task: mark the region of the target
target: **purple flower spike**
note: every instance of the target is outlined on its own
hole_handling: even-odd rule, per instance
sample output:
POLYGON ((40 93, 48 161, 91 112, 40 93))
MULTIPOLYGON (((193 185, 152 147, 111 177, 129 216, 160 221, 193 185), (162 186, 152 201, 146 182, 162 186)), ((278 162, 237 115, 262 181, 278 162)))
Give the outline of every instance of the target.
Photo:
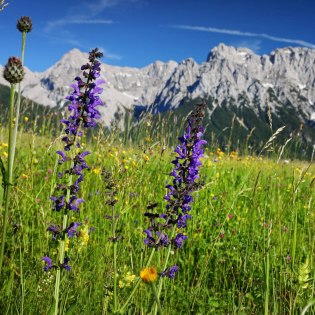
POLYGON ((69 226, 67 230, 68 237, 71 238, 75 236, 77 236, 78 232, 77 233, 77 228, 83 224, 80 222, 72 222, 69 226))
POLYGON ((45 267, 44 265, 44 271, 46 272, 50 269, 54 267, 52 263, 51 257, 50 259, 48 256, 45 256, 41 258, 43 259, 41 260, 45 261, 46 265, 45 267))
MULTIPOLYGON (((81 182, 84 180, 84 170, 89 169, 85 159, 91 152, 83 150, 80 142, 83 135, 82 129, 96 126, 96 120, 102 118, 97 108, 103 104, 99 95, 103 90, 101 85, 106 82, 100 78, 101 64, 98 59, 104 55, 96 48, 91 51, 89 55, 89 62, 81 67, 82 73, 81 77, 77 76, 71 85, 72 91, 71 95, 66 97, 69 113, 68 117, 61 119, 60 122, 64 129, 64 134, 61 139, 65 148, 56 152, 59 156, 58 164, 63 168, 57 172, 58 178, 54 195, 49 198, 52 200, 52 209, 58 212, 62 211, 65 219, 69 211, 80 211, 79 206, 85 200, 79 196, 81 182), (71 161, 71 165, 67 170, 63 164, 71 161), (68 154, 67 152, 76 149, 78 152, 68 154)), ((77 229, 83 223, 77 222, 72 222, 68 227, 64 228, 57 224, 51 224, 46 230, 52 233, 53 240, 64 242, 66 237, 71 238, 79 235, 77 229)), ((68 264, 70 258, 66 257, 63 262, 59 261, 57 266, 52 266, 52 260, 46 256, 42 258, 46 263, 44 270, 46 271, 53 267, 64 269, 69 272, 71 267, 68 264)), ((64 246, 59 248, 64 251, 64 246)))
POLYGON ((183 243, 188 237, 185 235, 181 233, 179 233, 179 235, 178 233, 173 241, 174 244, 176 248, 181 248, 183 244, 183 243))
POLYGON ((144 232, 148 235, 144 242, 148 247, 162 247, 171 244, 176 248, 181 248, 187 236, 181 233, 177 234, 175 238, 169 240, 166 233, 161 231, 176 225, 177 228, 182 229, 187 227, 187 221, 192 218, 189 213, 191 210, 191 205, 194 200, 191 194, 198 188, 199 170, 201 163, 200 158, 203 157, 203 146, 207 142, 202 139, 204 128, 200 125, 205 114, 205 104, 199 104, 188 118, 186 128, 183 136, 179 138, 179 144, 174 151, 176 155, 172 163, 174 167, 170 175, 173 181, 165 186, 168 190, 167 194, 164 197, 167 203, 166 208, 166 213, 158 215, 146 212, 145 216, 150 218, 151 226, 144 232), (159 219, 165 219, 162 224, 159 219))
POLYGON ((62 268, 63 268, 68 272, 70 272, 71 266, 68 265, 68 263, 70 260, 70 258, 69 257, 65 257, 64 262, 64 263, 59 266, 62 268))
POLYGON ((59 159, 58 163, 61 164, 64 162, 67 162, 65 161, 69 160, 63 151, 59 150, 57 150, 59 151, 55 152, 61 156, 61 159, 59 159))
POLYGON ((178 271, 179 269, 180 268, 176 265, 169 267, 165 270, 162 272, 161 276, 163 277, 167 277, 171 279, 173 279, 178 271))
POLYGON ((54 201, 53 210, 58 211, 59 211, 65 207, 65 200, 64 196, 54 197, 56 196, 51 196, 50 199, 54 201))
POLYGON ((56 225, 52 224, 47 228, 47 231, 52 232, 52 237, 54 240, 58 240, 56 239, 61 235, 62 229, 60 225, 56 225))
POLYGON ((79 204, 85 201, 81 198, 77 199, 76 196, 72 196, 74 197, 71 197, 69 205, 69 209, 73 211, 79 211, 79 204))

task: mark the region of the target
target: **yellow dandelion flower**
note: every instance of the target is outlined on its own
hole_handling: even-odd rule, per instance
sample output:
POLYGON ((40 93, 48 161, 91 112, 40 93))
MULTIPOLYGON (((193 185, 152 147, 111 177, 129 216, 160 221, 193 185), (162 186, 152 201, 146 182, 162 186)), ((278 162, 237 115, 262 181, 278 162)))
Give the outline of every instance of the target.
POLYGON ((101 173, 102 169, 100 168, 94 168, 93 171, 94 174, 99 175, 101 173))
POLYGON ((145 268, 140 272, 140 276, 143 281, 147 283, 152 283, 156 281, 158 276, 157 271, 155 267, 148 267, 150 268, 145 268))
POLYGON ((4 147, 8 147, 8 143, 2 143, 3 148, 4 147))
POLYGON ((142 157, 145 161, 149 161, 149 159, 148 154, 147 156, 144 152, 142 156, 142 157))
POLYGON ((8 156, 8 153, 6 152, 4 152, 2 153, 5 158, 9 157, 8 156))
POLYGON ((27 123, 29 119, 26 115, 24 118, 25 123, 26 121, 27 123))

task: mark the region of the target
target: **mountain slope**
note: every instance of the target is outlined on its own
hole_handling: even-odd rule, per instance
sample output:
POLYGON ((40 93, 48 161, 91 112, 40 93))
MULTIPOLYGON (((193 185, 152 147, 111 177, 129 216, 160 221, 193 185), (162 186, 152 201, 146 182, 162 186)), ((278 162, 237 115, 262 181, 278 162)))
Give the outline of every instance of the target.
MULTIPOLYGON (((315 138, 315 133, 313 127, 315 116, 315 50, 307 48, 286 48, 274 50, 270 55, 258 55, 245 48, 237 48, 221 44, 212 49, 206 61, 200 64, 189 58, 179 63, 173 61, 165 62, 158 61, 141 69, 135 68, 110 66, 102 63, 102 75, 106 82, 102 98, 107 105, 101 109, 104 122, 107 126, 116 117, 118 112, 122 114, 127 110, 133 110, 134 106, 157 113, 172 110, 186 112, 196 100, 205 99, 208 104, 207 119, 210 125, 222 135, 224 128, 231 128, 232 118, 234 126, 239 124, 238 133, 247 135, 252 131, 252 136, 263 140, 280 125, 286 125, 289 133, 299 129, 304 141, 312 143, 315 138)), ((73 49, 62 57, 56 64, 42 73, 34 73, 26 68, 26 76, 23 82, 23 95, 34 101, 51 107, 64 105, 66 96, 71 92, 69 86, 75 77, 80 74, 80 68, 87 60, 87 54, 81 52, 77 49, 73 49)), ((1 77, 0 83, 5 84, 1 77)))

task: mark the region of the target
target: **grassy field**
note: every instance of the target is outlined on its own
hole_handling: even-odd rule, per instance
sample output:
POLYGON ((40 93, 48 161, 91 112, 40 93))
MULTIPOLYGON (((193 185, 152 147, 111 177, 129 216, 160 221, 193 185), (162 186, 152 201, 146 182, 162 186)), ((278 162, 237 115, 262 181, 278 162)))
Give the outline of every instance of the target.
MULTIPOLYGON (((314 192, 315 168, 306 162, 280 161, 260 157, 238 156, 236 152, 225 154, 220 149, 207 147, 201 170, 201 186, 194 194, 195 200, 186 232, 188 238, 182 249, 171 251, 170 263, 179 265, 180 269, 174 280, 165 279, 161 297, 161 304, 165 314, 300 314, 302 310, 315 295, 315 231, 314 192)), ((70 239, 67 253, 71 259, 71 273, 62 272, 60 305, 62 314, 113 314, 113 246, 117 244, 118 292, 118 304, 122 306, 137 283, 141 270, 146 264, 151 251, 143 243, 149 220, 144 216, 147 206, 157 202, 156 212, 163 213, 166 204, 162 197, 167 193, 165 187, 172 169, 173 154, 171 148, 164 149, 161 143, 155 142, 148 138, 138 145, 127 147, 99 133, 89 140, 83 138, 83 146, 92 153, 86 159, 90 168, 82 184, 81 197, 86 200, 79 213, 72 212, 70 220, 85 222, 80 228, 80 237, 70 239), (117 202, 114 206, 108 205, 110 194, 108 179, 115 181, 117 192, 115 196, 117 202), (112 243, 112 217, 115 217, 117 242, 112 243), (103 167, 109 172, 105 177, 103 167)), ((53 301, 55 270, 44 272, 41 257, 48 255, 53 256, 57 247, 51 236, 46 230, 51 222, 60 222, 61 217, 59 213, 52 211, 52 203, 49 198, 53 194, 59 169, 57 151, 61 145, 60 140, 22 132, 18 137, 15 176, 9 219, 9 226, 0 291, 0 314, 48 314, 53 301)), ((155 309, 153 295, 147 284, 141 283, 127 307, 125 314, 153 314, 155 309)), ((167 253, 164 249, 156 252, 150 264, 163 272, 163 262, 167 253)), ((0 135, 0 155, 4 162, 7 155, 7 133, 1 128, 0 135)), ((315 314, 315 308, 311 305, 306 314, 315 314)))

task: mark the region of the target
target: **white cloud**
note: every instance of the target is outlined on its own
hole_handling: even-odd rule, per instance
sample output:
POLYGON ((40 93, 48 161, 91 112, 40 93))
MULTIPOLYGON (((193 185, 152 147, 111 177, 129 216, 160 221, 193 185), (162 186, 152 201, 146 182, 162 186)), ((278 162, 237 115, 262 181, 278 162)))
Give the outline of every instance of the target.
POLYGON ((210 27, 195 26, 183 25, 174 25, 170 27, 187 30, 200 31, 214 33, 218 33, 223 34, 240 36, 253 37, 258 37, 267 39, 272 41, 288 43, 295 44, 315 49, 315 44, 298 39, 292 39, 279 37, 263 33, 259 33, 245 32, 238 30, 222 29, 210 27))

